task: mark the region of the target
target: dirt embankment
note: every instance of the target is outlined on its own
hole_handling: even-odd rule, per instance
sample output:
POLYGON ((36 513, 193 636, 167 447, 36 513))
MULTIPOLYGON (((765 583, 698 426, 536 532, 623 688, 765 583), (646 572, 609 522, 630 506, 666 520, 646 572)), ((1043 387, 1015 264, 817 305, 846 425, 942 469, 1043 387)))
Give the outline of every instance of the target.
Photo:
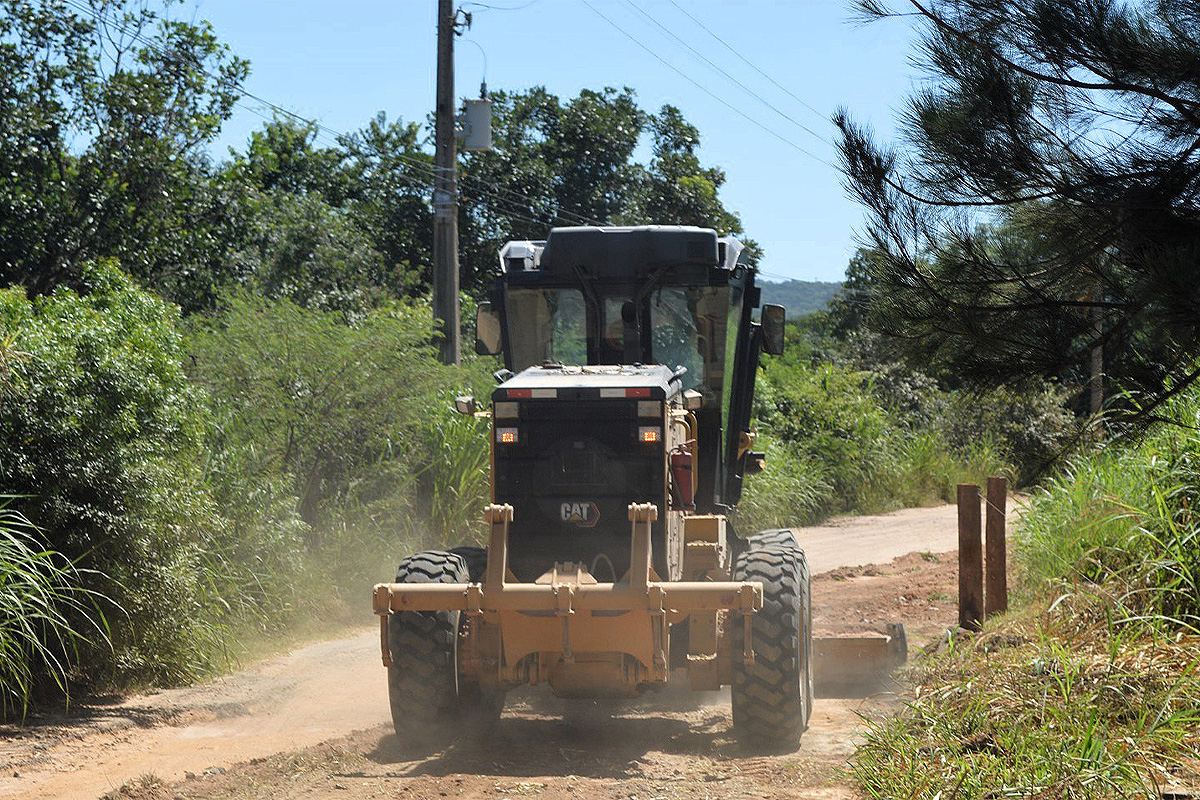
MULTIPOLYGON (((24 728, 0 728, 0 798, 96 798, 108 792, 128 798, 403 797, 681 798, 744 797, 842 798, 855 796, 839 770, 852 750, 861 715, 886 713, 900 701, 890 693, 863 700, 819 699, 799 753, 766 756, 744 752, 733 739, 727 693, 702 696, 673 690, 622 706, 571 705, 534 690, 513 693, 496 734, 485 741, 463 741, 433 752, 417 752, 391 735, 376 629, 370 628, 357 635, 311 646, 204 685, 77 708, 69 717, 39 719, 24 728)), ((814 569, 814 626, 817 634, 881 629, 887 621, 904 621, 913 647, 929 641, 955 621, 954 513, 950 506, 844 520, 798 532, 814 569)))

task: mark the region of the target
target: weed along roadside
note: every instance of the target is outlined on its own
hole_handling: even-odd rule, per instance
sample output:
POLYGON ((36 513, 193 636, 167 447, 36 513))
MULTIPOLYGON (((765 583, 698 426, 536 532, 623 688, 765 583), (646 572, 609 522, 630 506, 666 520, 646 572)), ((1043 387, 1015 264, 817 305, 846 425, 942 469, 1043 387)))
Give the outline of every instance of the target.
MULTIPOLYGON (((1197 522, 1191 509, 1200 490, 1193 467, 1200 443, 1188 427, 1165 425, 1134 443, 1119 444, 1073 459, 1061 474, 1033 492, 1013 531, 1018 593, 1010 611, 985 619, 975 631, 961 628, 940 647, 917 660, 905 673, 914 691, 903 712, 872 724, 849 769, 864 790, 873 797, 1018 796, 1053 797, 1192 797, 1200 794, 1200 592, 1197 582, 1197 522)), ((1200 394, 1193 390, 1174 400, 1169 411, 1175 420, 1192 420, 1200 406, 1200 394)))

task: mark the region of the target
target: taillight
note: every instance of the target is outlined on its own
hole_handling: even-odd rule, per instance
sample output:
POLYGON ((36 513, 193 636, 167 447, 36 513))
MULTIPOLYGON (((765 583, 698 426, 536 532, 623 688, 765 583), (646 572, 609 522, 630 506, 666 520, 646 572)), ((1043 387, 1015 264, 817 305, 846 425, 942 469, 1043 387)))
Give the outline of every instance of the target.
POLYGON ((507 445, 518 444, 518 428, 495 428, 495 439, 498 444, 507 445))
POLYGON ((638 429, 638 438, 641 443, 657 443, 661 441, 661 428, 654 426, 643 426, 638 429))

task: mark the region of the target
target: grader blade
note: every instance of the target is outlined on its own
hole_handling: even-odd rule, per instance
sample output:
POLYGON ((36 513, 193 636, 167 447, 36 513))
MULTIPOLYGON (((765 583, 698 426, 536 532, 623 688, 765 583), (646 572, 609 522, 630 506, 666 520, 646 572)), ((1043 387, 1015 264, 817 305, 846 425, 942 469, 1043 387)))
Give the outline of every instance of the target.
POLYGON ((892 681, 892 672, 907 661, 907 642, 903 623, 888 623, 885 633, 874 633, 858 635, 813 637, 814 669, 814 691, 818 697, 863 697, 888 688, 892 681))

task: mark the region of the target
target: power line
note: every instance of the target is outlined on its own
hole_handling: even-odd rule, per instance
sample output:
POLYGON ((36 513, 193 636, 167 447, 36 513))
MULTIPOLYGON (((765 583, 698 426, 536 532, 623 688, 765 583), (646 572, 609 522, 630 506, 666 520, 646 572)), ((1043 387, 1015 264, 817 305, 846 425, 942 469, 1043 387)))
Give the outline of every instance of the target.
POLYGON ((472 1, 462 3, 460 7, 464 9, 469 6, 498 11, 517 11, 522 10, 538 3, 541 0, 531 0, 519 6, 496 6, 480 2, 476 2, 472 1))
POLYGON ((642 42, 595 7, 590 0, 579 0, 594 13, 644 50, 665 66, 738 115, 778 140, 818 162, 838 171, 836 166, 773 130, 714 93, 702 84, 663 58, 647 45, 642 42))
MULTIPOLYGON (((258 102, 275 112, 311 127, 314 131, 314 138, 319 139, 322 133, 334 139, 331 143, 326 139, 327 144, 337 146, 350 137, 344 133, 296 113, 251 92, 242 85, 234 83, 229 87, 241 96, 258 102)), ((65 4, 96 19, 103 24, 115 26, 132 39, 141 43, 166 59, 177 58, 153 41, 118 20, 111 19, 99 10, 88 7, 78 0, 64 0, 65 4)), ((491 198, 491 201, 511 207, 515 205, 513 200, 505 200, 502 195, 534 205, 534 199, 493 183, 468 175, 460 175, 460 181, 464 188, 469 181, 483 187, 482 194, 491 198)), ((396 153, 397 157, 411 168, 420 171, 431 186, 435 175, 433 166, 405 153, 396 153)), ((569 222, 586 225, 601 225, 602 223, 572 212, 559 209, 554 216, 569 222)), ((191 63, 192 67, 210 79, 220 82, 221 78, 214 75, 198 63, 191 63)), ((553 223, 553 219, 537 221, 524 218, 539 224, 553 223)), ((260 112, 251 111, 266 119, 260 112)))
POLYGON ((748 94, 786 120, 814 137, 826 145, 833 146, 830 142, 811 128, 797 120, 754 91, 744 83, 702 53, 645 10, 630 0, 625 0, 625 3, 646 18, 666 34, 748 94))
POLYGON ((818 110, 775 80, 768 74, 744 57, 741 53, 689 12, 675 0, 669 0, 673 6, 732 53, 740 60, 764 78, 791 97, 801 105, 823 120, 828 121, 826 115, 818 110))

